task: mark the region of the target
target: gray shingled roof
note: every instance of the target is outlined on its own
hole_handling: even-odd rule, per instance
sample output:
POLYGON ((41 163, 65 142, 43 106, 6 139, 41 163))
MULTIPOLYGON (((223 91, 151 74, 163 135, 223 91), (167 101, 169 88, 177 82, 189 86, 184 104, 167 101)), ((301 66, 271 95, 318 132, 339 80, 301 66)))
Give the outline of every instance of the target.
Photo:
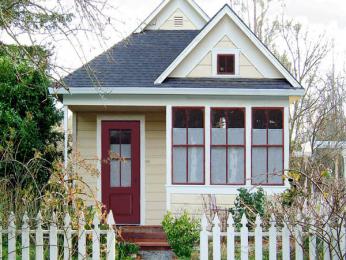
POLYGON ((106 52, 98 56, 84 66, 78 69, 64 78, 64 83, 71 88, 85 88, 99 86, 110 88, 122 87, 173 88, 235 88, 270 89, 291 89, 293 88, 287 80, 277 79, 244 79, 186 78, 169 78, 160 85, 154 85, 154 82, 157 78, 173 61, 185 48, 194 38, 200 32, 196 30, 156 30, 133 34, 124 40, 115 45, 106 52))

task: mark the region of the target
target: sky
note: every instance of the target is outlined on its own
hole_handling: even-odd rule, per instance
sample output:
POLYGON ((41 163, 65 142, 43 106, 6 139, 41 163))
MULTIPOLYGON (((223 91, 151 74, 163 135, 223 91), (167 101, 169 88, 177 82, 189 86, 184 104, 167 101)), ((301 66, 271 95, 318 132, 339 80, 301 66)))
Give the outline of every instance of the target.
MULTIPOLYGON (((333 53, 337 63, 342 65, 346 57, 346 0, 286 0, 285 15, 298 21, 309 27, 312 32, 316 34, 326 34, 329 38, 334 40, 335 49, 333 53)), ((89 60, 128 35, 160 4, 161 0, 111 0, 115 9, 111 10, 108 15, 118 21, 113 24, 117 32, 110 30, 106 32, 107 41, 105 46, 101 47, 97 41, 89 38, 81 41, 81 48, 83 49, 84 61, 89 60)), ((83 63, 77 55, 70 44, 63 41, 56 45, 56 62, 72 70, 79 67, 83 63)), ((211 17, 226 3, 230 1, 224 0, 195 0, 207 14, 211 17)), ((274 11, 281 12, 279 7, 274 11)), ((330 63, 333 57, 330 56, 330 63)))

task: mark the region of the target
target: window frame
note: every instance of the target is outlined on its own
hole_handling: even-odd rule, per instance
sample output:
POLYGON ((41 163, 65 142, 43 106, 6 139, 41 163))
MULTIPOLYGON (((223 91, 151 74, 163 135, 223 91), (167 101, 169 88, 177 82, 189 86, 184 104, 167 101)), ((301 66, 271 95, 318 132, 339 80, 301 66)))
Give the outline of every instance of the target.
POLYGON ((279 148, 283 149, 282 150, 282 164, 283 168, 282 175, 283 177, 285 170, 285 135, 285 114, 284 107, 252 107, 251 112, 251 185, 264 186, 284 186, 285 182, 283 178, 282 179, 282 183, 273 183, 275 184, 268 183, 268 179, 269 173, 268 174, 269 159, 268 161, 269 155, 268 157, 269 152, 268 152, 270 147, 279 148), (273 144, 272 145, 268 144, 268 132, 269 134, 268 127, 268 113, 265 114, 266 118, 266 144, 253 145, 253 141, 254 119, 254 112, 257 110, 280 110, 282 113, 282 143, 281 145, 273 144), (266 177, 267 183, 254 183, 253 172, 253 148, 257 148, 255 147, 262 148, 266 148, 266 169, 267 169, 266 173, 266 177))
MULTIPOLYGON (((211 107, 210 110, 210 185, 217 186, 226 186, 245 185, 246 183, 246 108, 244 107, 211 107), (228 128, 226 127, 226 144, 224 145, 213 145, 212 138, 212 131, 213 127, 212 122, 213 121, 212 112, 219 110, 227 111, 232 110, 239 110, 244 112, 244 141, 243 145, 228 144, 228 128), (244 181, 241 183, 228 183, 228 148, 232 148, 230 147, 242 147, 244 150, 244 181), (216 184, 212 182, 212 172, 211 168, 212 148, 214 147, 225 147, 226 149, 226 183, 220 184, 216 184)), ((226 126, 228 122, 226 118, 226 126)))
POLYGON ((230 48, 216 48, 212 50, 212 73, 213 77, 222 78, 236 78, 240 76, 240 49, 230 48), (234 55, 234 74, 220 73, 218 73, 218 56, 220 55, 234 55))
MULTIPOLYGON (((205 153, 206 148, 205 135, 206 126, 205 117, 206 113, 205 111, 205 107, 201 106, 190 107, 180 106, 173 106, 172 109, 172 116, 171 139, 171 184, 174 185, 186 185, 184 186, 193 185, 205 185, 205 162, 206 158, 205 153), (203 144, 188 144, 188 127, 186 123, 186 144, 179 144, 175 145, 174 142, 173 137, 174 139, 173 133, 175 117, 175 111, 178 110, 194 110, 196 109, 200 109, 203 113, 203 144), (203 148, 203 171, 202 175, 203 179, 203 182, 188 182, 188 176, 189 172, 188 170, 189 166, 188 153, 188 148, 190 147, 199 147, 203 148), (173 152, 175 147, 182 147, 186 148, 186 182, 174 182, 174 171, 173 167, 174 163, 173 159, 174 152, 173 152)), ((185 115, 186 116, 186 120, 188 121, 188 117, 185 115)))
MULTIPOLYGON (((235 74, 235 54, 217 54, 217 74, 220 75, 230 75, 234 76, 235 74), (221 72, 220 69, 221 65, 220 67, 220 58, 224 58, 222 57, 232 57, 233 59, 233 71, 231 72, 221 72)), ((225 67, 227 68, 227 60, 225 61, 226 65, 225 67)))

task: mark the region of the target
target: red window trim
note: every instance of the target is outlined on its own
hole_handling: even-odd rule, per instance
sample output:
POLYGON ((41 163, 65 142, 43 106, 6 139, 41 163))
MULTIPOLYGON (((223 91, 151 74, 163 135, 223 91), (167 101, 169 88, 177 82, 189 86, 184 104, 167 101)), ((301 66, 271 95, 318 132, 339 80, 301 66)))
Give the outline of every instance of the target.
MULTIPOLYGON (((235 58, 236 60, 235 54, 217 54, 217 74, 220 75, 235 75, 235 64, 236 66, 235 58), (223 57, 227 57, 229 56, 233 56, 233 62, 234 60, 233 68, 233 72, 221 72, 220 69, 220 63, 219 58, 223 57)), ((227 67, 227 66, 228 65, 224 66, 227 67)))
MULTIPOLYGON (((272 186, 284 186, 284 181, 282 178, 282 183, 276 183, 274 184, 268 183, 268 151, 270 147, 273 147, 282 148, 282 165, 284 169, 284 135, 285 129, 284 120, 285 116, 284 109, 283 107, 252 107, 251 116, 252 121, 251 124, 251 185, 272 186), (257 110, 280 110, 282 113, 282 145, 269 145, 268 142, 268 125, 267 123, 266 130, 266 144, 260 145, 254 145, 253 142, 253 136, 254 122, 253 118, 254 116, 254 112, 257 110), (252 162, 253 154, 253 148, 256 147, 261 147, 266 148, 267 151, 266 168, 267 169, 266 176, 267 183, 254 183, 253 180, 252 165, 253 161, 252 162)), ((266 121, 268 121, 268 115, 266 112, 266 121)), ((283 175, 284 174, 284 170, 283 169, 282 174, 283 175)))
MULTIPOLYGON (((172 107, 172 117, 171 138, 171 148, 172 150, 171 155, 171 181, 173 185, 205 185, 205 108, 203 107, 189 107, 179 106, 176 106, 172 107), (196 110, 194 109, 198 109, 202 110, 203 114, 203 144, 184 144, 174 145, 173 140, 173 132, 175 117, 175 113, 173 113, 177 110, 196 110), (202 147, 203 149, 203 182, 188 182, 188 164, 189 166, 188 159, 188 147, 202 147), (181 183, 179 182, 174 182, 174 178, 173 159, 173 148, 175 147, 185 147, 186 149, 186 182, 181 183)), ((186 142, 188 142, 188 127, 186 123, 186 142)), ((187 117, 186 115, 186 120, 188 120, 187 117)))
MULTIPOLYGON (((210 112, 210 184, 213 185, 218 186, 222 186, 229 185, 227 186, 241 185, 245 185, 246 183, 246 109, 243 107, 211 107, 210 112), (244 148, 244 181, 241 183, 228 183, 228 149, 226 149, 226 173, 225 171, 226 177, 226 183, 222 184, 216 184, 212 183, 211 159, 211 157, 212 147, 227 147, 225 148, 234 147, 240 147, 244 148), (216 111, 218 110, 222 110, 226 111, 233 110, 240 110, 244 112, 244 141, 243 145, 232 145, 228 144, 228 134, 226 130, 226 134, 226 145, 213 145, 212 138, 212 111, 216 111)), ((226 127, 227 125, 228 120, 226 117, 226 127)), ((228 128, 225 129, 227 130, 228 128)))

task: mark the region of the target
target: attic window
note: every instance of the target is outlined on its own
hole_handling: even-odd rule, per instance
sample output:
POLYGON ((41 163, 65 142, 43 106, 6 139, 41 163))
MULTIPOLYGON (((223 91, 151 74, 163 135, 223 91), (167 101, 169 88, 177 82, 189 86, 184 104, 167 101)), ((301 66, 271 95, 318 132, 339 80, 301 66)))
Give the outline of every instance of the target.
POLYGON ((235 75, 235 55, 233 54, 220 54, 218 55, 217 56, 217 74, 222 75, 235 75))
POLYGON ((181 16, 175 16, 174 19, 174 26, 177 27, 182 27, 183 25, 183 17, 181 16))

